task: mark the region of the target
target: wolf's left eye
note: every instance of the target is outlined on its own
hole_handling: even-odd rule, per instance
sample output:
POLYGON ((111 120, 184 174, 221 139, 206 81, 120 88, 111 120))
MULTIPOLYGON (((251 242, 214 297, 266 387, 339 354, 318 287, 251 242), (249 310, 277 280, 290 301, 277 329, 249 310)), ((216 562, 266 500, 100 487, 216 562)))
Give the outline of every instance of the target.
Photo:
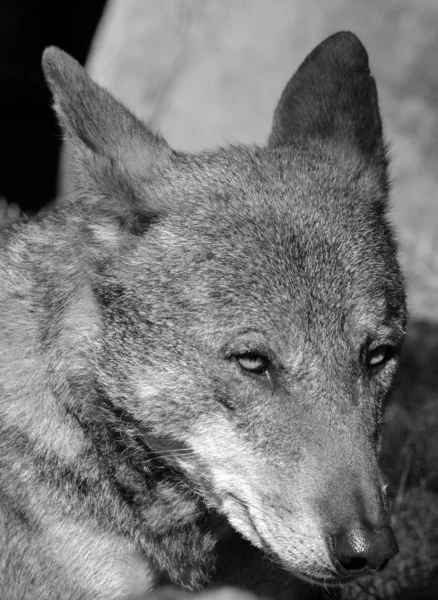
POLYGON ((256 374, 263 374, 267 371, 269 364, 268 358, 262 355, 254 353, 248 353, 236 356, 237 361, 242 368, 246 371, 256 374))
POLYGON ((394 348, 389 345, 381 345, 368 351, 367 360, 368 367, 377 367, 382 365, 389 360, 394 356, 394 348))

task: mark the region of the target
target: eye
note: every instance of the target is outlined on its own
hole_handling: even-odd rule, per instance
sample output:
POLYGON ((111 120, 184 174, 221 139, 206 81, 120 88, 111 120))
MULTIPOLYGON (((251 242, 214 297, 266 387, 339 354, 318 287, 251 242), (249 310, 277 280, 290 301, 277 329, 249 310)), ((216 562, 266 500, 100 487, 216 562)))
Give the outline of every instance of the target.
POLYGON ((247 354, 237 355, 236 359, 240 366, 246 371, 256 374, 265 374, 269 366, 269 362, 268 358, 260 354, 254 353, 245 353, 247 354))
POLYGON ((393 357, 394 353, 394 348, 389 345, 381 345, 369 350, 367 357, 367 363, 368 367, 377 367, 382 365, 393 357))

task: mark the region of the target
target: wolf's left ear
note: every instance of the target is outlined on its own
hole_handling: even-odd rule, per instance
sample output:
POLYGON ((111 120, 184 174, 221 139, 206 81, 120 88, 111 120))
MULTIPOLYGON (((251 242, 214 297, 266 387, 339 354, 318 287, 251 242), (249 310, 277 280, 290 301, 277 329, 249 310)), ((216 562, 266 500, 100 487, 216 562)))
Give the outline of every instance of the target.
POLYGON ((287 145, 300 138, 317 138, 323 140, 335 140, 351 148, 356 148, 366 157, 385 167, 387 162, 375 82, 370 73, 367 53, 363 45, 355 35, 349 32, 339 32, 326 39, 309 54, 285 88, 275 112, 272 131, 269 140, 269 146, 287 145))
POLYGON ((151 133, 147 127, 107 91, 92 80, 81 65, 67 53, 55 47, 49 47, 43 52, 42 63, 43 71, 54 98, 54 107, 67 136, 84 145, 97 154, 119 159, 123 151, 137 150, 167 153, 168 147, 163 139, 151 133))
POLYGON ((168 162, 172 151, 162 138, 154 134, 136 117, 107 91, 91 80, 81 65, 66 53, 55 47, 49 47, 43 53, 42 64, 45 77, 53 95, 55 109, 61 124, 70 152, 73 156, 74 180, 76 189, 88 198, 90 202, 116 217, 126 225, 144 219, 140 213, 153 213, 160 208, 153 206, 154 199, 147 196, 148 181, 152 180, 168 162))

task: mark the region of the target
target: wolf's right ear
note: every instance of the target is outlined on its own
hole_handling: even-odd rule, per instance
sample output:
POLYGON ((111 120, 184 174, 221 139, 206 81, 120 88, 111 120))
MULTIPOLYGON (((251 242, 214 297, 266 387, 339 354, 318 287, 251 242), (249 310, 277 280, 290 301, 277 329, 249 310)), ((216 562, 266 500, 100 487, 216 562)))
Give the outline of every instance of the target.
POLYGON ((113 209, 117 211, 117 205, 129 222, 129 213, 131 209, 145 209, 144 202, 140 202, 135 188, 154 178, 163 165, 167 163, 172 152, 165 140, 154 134, 136 117, 106 90, 91 80, 81 65, 69 55, 56 47, 49 47, 43 52, 42 65, 45 77, 53 95, 55 109, 63 129, 64 135, 75 163, 76 185, 85 189, 89 198, 98 195, 107 197, 112 190, 114 198, 113 209))
POLYGON ((361 42, 353 33, 342 31, 331 36, 318 45, 307 57, 288 83, 281 97, 275 113, 273 126, 269 141, 269 146, 282 146, 291 144, 300 139, 318 139, 322 141, 336 141, 345 147, 347 155, 353 149, 385 171, 387 166, 386 148, 384 143, 375 82, 370 73, 367 53, 361 42))

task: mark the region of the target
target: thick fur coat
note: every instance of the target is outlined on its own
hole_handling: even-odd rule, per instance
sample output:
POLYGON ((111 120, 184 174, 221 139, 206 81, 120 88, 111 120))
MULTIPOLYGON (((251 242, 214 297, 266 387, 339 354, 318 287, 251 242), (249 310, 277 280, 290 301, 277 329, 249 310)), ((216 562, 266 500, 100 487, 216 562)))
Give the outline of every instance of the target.
POLYGON ((338 583, 383 565, 397 550, 390 527, 378 461, 383 405, 392 384, 405 331, 405 297, 393 235, 386 216, 388 188, 387 159, 374 84, 365 49, 352 33, 339 33, 327 39, 310 54, 287 85, 275 113, 271 137, 265 147, 232 146, 195 155, 176 152, 91 79, 73 59, 54 47, 44 52, 43 67, 73 161, 75 190, 70 202, 47 215, 6 227, 0 238, 0 597, 10 600, 141 599, 157 585, 168 583, 193 591, 215 583, 239 582, 241 564, 226 565, 227 542, 237 539, 256 562, 258 579, 273 579, 272 596, 285 592, 296 576, 318 583, 338 583))

